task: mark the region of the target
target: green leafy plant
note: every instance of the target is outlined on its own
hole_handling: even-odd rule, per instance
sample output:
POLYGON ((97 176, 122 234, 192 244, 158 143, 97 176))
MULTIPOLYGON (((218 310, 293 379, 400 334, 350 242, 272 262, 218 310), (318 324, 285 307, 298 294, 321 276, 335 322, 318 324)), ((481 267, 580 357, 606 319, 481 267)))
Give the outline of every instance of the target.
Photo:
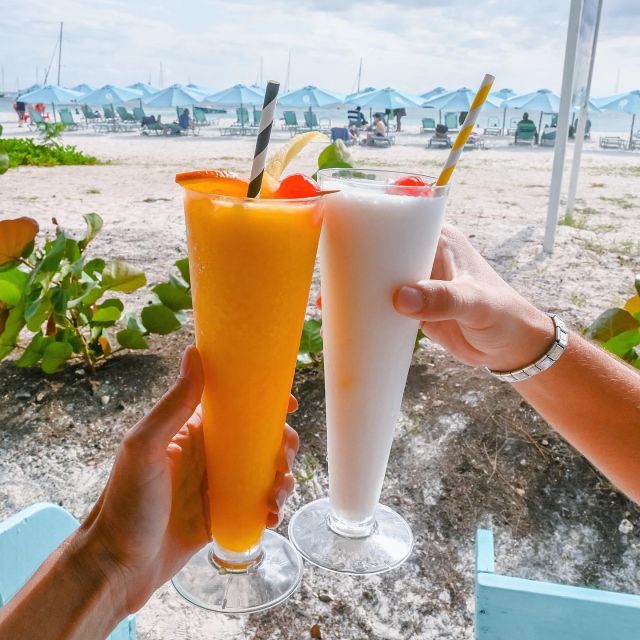
POLYGON ((604 348, 616 355, 635 367, 640 369, 640 355, 637 348, 640 343, 640 276, 636 276, 635 283, 635 289, 636 293, 627 300, 622 308, 611 308, 603 312, 585 331, 585 335, 601 344, 604 348))
POLYGON ((304 322, 297 360, 297 368, 304 368, 319 365, 323 349, 323 342, 321 334, 322 321, 317 319, 309 319, 304 322))
MULTIPOLYGON (((9 157, 7 153, 0 148, 0 175, 4 174, 9 168, 9 157)), ((0 123, 0 138, 3 132, 3 128, 0 123)))
POLYGON ((69 165, 91 165, 99 163, 97 158, 83 153, 74 146, 59 144, 54 137, 45 140, 42 144, 29 138, 0 138, 0 175, 8 168, 14 168, 21 165, 44 166, 69 165))
POLYGON ((80 358, 91 372, 100 361, 124 349, 148 349, 147 337, 151 334, 165 335, 178 329, 187 321, 183 310, 191 307, 191 293, 186 260, 176 262, 178 274, 171 274, 169 281, 152 287, 152 302, 138 313, 127 311, 120 297, 146 286, 146 276, 140 268, 119 260, 108 261, 87 254, 88 246, 101 230, 103 222, 99 214, 89 213, 84 215, 86 230, 79 239, 56 223, 55 237, 46 239, 39 247, 34 245, 39 226, 33 219, 27 218, 0 221, 0 361, 19 348, 23 351, 15 361, 17 367, 39 367, 47 374, 58 372, 69 361, 80 358), (18 346, 22 330, 31 334, 26 348, 18 346))

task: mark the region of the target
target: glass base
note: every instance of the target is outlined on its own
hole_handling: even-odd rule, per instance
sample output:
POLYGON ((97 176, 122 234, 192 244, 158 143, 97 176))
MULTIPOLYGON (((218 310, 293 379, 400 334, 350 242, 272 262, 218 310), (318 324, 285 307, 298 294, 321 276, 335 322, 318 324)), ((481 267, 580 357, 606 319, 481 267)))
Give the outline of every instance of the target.
POLYGON ((368 532, 363 535, 345 529, 344 522, 335 520, 331 513, 330 501, 327 497, 306 505, 296 512, 290 521, 288 532, 291 542, 305 559, 321 568, 340 573, 355 575, 377 574, 389 571, 403 564, 409 556, 413 548, 414 538, 410 528, 405 520, 390 508, 379 504, 375 510, 372 524, 366 528, 368 532))
POLYGON ((295 592, 300 584, 303 572, 303 562, 291 543, 282 536, 270 530, 266 530, 262 542, 262 556, 247 571, 227 570, 213 560, 215 549, 212 543, 197 552, 171 581, 180 595, 193 604, 207 610, 229 614, 246 614, 266 610, 281 604, 295 592))

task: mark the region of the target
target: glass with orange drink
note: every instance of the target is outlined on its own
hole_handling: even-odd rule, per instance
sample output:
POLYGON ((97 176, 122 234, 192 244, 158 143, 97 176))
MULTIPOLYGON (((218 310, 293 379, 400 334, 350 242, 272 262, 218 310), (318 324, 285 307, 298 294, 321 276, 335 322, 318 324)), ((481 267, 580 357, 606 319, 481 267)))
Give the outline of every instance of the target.
POLYGON ((291 595, 301 580, 302 560, 285 538, 265 529, 270 494, 272 490, 312 275, 322 220, 321 196, 293 198, 272 197, 246 198, 247 181, 219 172, 195 172, 177 175, 177 182, 183 187, 196 339, 204 367, 205 385, 202 403, 212 543, 195 555, 173 581, 179 592, 193 603, 211 610, 238 613, 258 611, 277 605, 291 595))

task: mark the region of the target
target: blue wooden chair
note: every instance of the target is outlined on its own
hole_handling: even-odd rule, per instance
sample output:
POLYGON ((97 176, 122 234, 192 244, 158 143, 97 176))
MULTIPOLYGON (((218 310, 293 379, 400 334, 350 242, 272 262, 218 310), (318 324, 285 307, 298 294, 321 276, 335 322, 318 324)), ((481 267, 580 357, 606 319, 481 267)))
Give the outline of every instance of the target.
POLYGON ((492 531, 478 529, 476 543, 476 607, 475 640, 637 640, 640 636, 640 596, 631 595, 522 579, 496 574, 494 570, 494 548, 492 531))
MULTIPOLYGON (((45 503, 37 503, 0 523, 0 607, 9 601, 28 580, 43 562, 65 538, 80 525, 68 512, 56 505, 45 503)), ((110 635, 107 640, 136 640, 135 616, 127 616, 110 635)))

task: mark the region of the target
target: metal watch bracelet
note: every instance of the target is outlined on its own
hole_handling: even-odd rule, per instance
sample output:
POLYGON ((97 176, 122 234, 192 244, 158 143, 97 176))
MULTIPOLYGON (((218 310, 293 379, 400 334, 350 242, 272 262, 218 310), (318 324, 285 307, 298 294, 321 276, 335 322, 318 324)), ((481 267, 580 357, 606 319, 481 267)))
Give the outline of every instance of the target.
POLYGON ((537 374, 548 369, 560 358, 568 344, 569 334, 566 326, 562 319, 556 314, 546 313, 553 321, 555 329, 555 338, 554 342, 548 351, 539 359, 530 365, 523 368, 508 372, 499 372, 485 368, 491 375, 500 380, 512 383, 519 382, 528 379, 537 374))

